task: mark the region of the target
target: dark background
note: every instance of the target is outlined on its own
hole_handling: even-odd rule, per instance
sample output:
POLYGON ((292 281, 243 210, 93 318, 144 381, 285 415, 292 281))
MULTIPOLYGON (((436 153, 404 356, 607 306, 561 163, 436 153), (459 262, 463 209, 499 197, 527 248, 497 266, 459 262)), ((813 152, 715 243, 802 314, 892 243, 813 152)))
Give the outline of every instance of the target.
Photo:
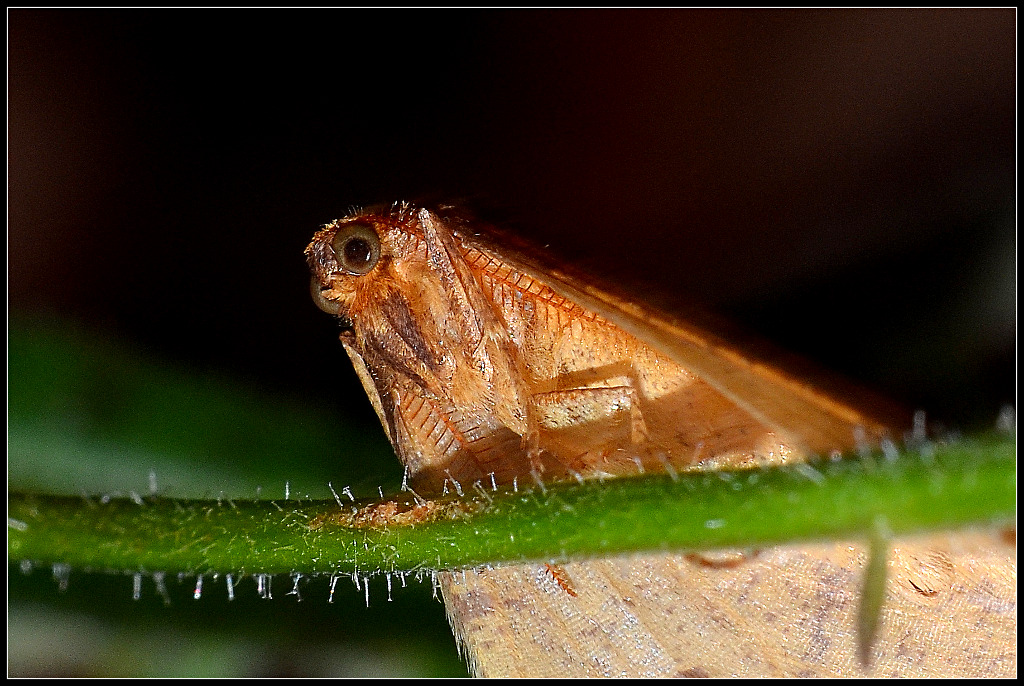
POLYGON ((953 423, 991 417, 1014 397, 1015 279, 1015 11, 341 11, 202 12, 170 11, 13 11, 9 13, 9 296, 12 313, 50 311, 109 331, 164 355, 206 368, 225 369, 262 385, 336 402, 351 392, 352 375, 330 363, 340 355, 333 323, 310 304, 302 250, 316 228, 355 205, 425 197, 460 200, 609 279, 646 289, 660 303, 697 302, 737 319, 768 338, 953 423))
POLYGON ((1016 392, 1015 10, 667 11, 9 11, 9 306, 15 318, 65 318, 167 359, 375 421, 336 340, 337 325, 311 304, 302 250, 319 225, 345 213, 350 205, 425 198, 462 201, 569 260, 671 308, 694 302, 733 318, 766 338, 877 389, 954 427, 989 426, 1016 392))

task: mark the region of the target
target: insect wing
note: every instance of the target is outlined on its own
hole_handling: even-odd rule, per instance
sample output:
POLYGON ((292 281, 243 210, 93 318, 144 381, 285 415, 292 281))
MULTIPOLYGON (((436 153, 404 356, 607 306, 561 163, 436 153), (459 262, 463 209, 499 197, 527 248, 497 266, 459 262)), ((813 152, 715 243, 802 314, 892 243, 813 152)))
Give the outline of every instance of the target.
POLYGON ((858 441, 876 442, 886 435, 898 436, 899 430, 909 427, 909 413, 891 402, 812 368, 808 363, 774 350, 764 342, 750 342, 749 336, 739 335, 726 323, 701 312, 688 312, 688 317, 701 323, 685 322, 643 305, 628 296, 614 294, 617 289, 554 263, 519 240, 495 228, 474 226, 474 230, 463 235, 464 242, 541 282, 565 298, 597 314, 701 378, 735 404, 809 454, 845 450, 858 441), (748 341, 742 348, 732 341, 739 339, 748 341), (788 373, 781 366, 788 365, 793 371, 788 373))

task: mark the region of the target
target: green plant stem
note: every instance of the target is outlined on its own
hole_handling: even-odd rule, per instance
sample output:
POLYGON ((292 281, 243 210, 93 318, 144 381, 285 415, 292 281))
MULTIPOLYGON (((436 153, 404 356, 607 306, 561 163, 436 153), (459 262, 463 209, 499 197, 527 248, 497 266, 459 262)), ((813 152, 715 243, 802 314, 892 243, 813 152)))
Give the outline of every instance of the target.
POLYGON ((334 501, 188 501, 154 498, 101 501, 79 497, 9 494, 9 559, 94 569, 204 573, 362 573, 459 568, 503 562, 538 560, 559 562, 574 558, 653 550, 690 550, 767 545, 798 540, 868 537, 875 522, 884 517, 892 535, 1008 520, 1015 516, 1015 439, 1002 433, 945 444, 932 444, 888 458, 880 454, 763 470, 670 476, 662 475, 496 491, 482 485, 465 485, 466 497, 445 499, 458 514, 414 525, 380 524, 367 528, 342 527, 329 518, 342 512, 353 513, 368 502, 354 503, 341 508, 334 501))

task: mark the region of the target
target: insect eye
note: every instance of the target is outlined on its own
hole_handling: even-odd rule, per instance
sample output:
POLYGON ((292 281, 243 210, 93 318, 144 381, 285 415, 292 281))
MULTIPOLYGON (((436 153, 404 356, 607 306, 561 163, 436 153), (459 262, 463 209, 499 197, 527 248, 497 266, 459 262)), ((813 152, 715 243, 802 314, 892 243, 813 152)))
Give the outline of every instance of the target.
POLYGON ((345 225, 339 228, 332 241, 332 247, 338 264, 347 271, 356 275, 367 274, 377 263, 380 256, 380 240, 374 229, 370 225, 357 223, 345 225))

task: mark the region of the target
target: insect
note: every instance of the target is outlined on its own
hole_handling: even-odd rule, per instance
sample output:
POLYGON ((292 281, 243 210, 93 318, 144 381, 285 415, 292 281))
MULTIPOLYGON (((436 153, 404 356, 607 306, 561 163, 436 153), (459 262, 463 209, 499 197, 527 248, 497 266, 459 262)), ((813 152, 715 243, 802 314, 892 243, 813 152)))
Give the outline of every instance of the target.
POLYGON ((557 585, 568 594, 573 597, 579 597, 574 586, 563 568, 557 565, 545 564, 545 568, 557 585))
MULTIPOLYGON (((883 403, 841 401, 805 380, 767 364, 703 326, 670 320, 514 245, 513 240, 449 207, 432 210, 403 203, 357 211, 320 229, 306 250, 314 302, 343 321, 342 343, 415 489, 422 494, 437 494, 476 481, 506 484, 617 476, 646 471, 699 470, 781 464, 883 438, 901 419, 883 403)), ((763 554, 740 575, 733 569, 694 564, 681 555, 658 555, 553 565, 520 565, 439 575, 447 611, 475 672, 484 675, 653 675, 845 673, 831 658, 775 663, 765 672, 740 670, 720 649, 721 665, 703 659, 706 645, 731 644, 739 662, 759 640, 768 651, 784 640, 762 631, 747 637, 729 617, 689 627, 683 618, 715 616, 707 601, 721 584, 768 573, 782 585, 772 591, 782 601, 759 604, 760 617, 781 616, 797 595, 818 592, 806 579, 829 573, 849 585, 859 559, 826 547, 785 559, 763 554)), ((795 630, 784 639, 806 651, 820 650, 821 626, 795 630)), ((842 623, 854 606, 830 601, 816 621, 842 623)))

